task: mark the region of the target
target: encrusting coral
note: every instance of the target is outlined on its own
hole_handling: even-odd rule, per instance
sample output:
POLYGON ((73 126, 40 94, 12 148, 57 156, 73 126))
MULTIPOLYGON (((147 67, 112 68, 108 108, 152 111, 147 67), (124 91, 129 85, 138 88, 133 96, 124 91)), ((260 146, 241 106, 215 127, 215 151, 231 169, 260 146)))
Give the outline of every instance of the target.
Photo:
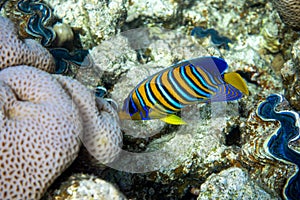
POLYGON ((4 17, 0 16, 0 33, 1 31, 0 38, 0 69, 3 69, 7 67, 12 66, 24 65, 33 66, 48 72, 50 73, 54 72, 55 68, 55 62, 52 56, 44 47, 34 40, 30 39, 25 39, 24 41, 18 38, 17 34, 17 30, 12 22, 8 19, 4 17))
POLYGON ((76 157, 80 146, 79 136, 82 132, 81 118, 77 109, 73 104, 72 100, 65 92, 57 81, 49 74, 35 68, 26 66, 8 67, 0 72, 1 96, 1 118, 0 123, 1 127, 0 132, 1 141, 0 158, 1 173, 0 184, 0 199, 39 199, 45 190, 63 170, 67 168, 76 157))
POLYGON ((84 130, 81 140, 88 151, 97 161, 104 164, 112 162, 120 152, 122 143, 122 137, 121 130, 118 123, 113 123, 118 121, 117 113, 114 109, 106 100, 99 98, 95 99, 95 95, 84 86, 76 80, 69 77, 61 76, 56 76, 57 79, 61 84, 66 91, 68 91, 69 95, 72 96, 73 101, 79 109, 80 115, 81 116, 84 130))
POLYGON ((82 141, 86 148, 97 161, 105 164, 113 161, 118 155, 122 141, 122 137, 117 114, 113 107, 105 99, 96 98, 94 94, 79 82, 71 78, 58 75, 52 75, 46 72, 55 68, 52 57, 44 49, 31 39, 29 43, 36 47, 32 51, 14 35, 14 32, 9 32, 6 28, 13 29, 11 22, 4 18, 0 17, 1 28, 0 43, 0 62, 1 66, 0 79, 0 199, 39 199, 50 185, 72 162, 77 156, 82 141))
POLYGON ((86 148, 97 161, 105 164, 113 161, 119 153, 122 143, 122 137, 120 128, 117 122, 118 118, 114 108, 109 103, 104 100, 99 98, 95 99, 92 92, 88 90, 77 81, 67 77, 56 75, 56 79, 49 74, 33 67, 25 66, 17 66, 4 69, 0 73, 0 77, 1 91, 0 95, 1 101, 1 118, 0 123, 1 127, 0 134, 1 138, 0 161, 1 170, 0 187, 0 199, 39 199, 45 190, 55 179, 59 175, 67 168, 76 157, 81 143, 79 139, 81 139, 86 148))

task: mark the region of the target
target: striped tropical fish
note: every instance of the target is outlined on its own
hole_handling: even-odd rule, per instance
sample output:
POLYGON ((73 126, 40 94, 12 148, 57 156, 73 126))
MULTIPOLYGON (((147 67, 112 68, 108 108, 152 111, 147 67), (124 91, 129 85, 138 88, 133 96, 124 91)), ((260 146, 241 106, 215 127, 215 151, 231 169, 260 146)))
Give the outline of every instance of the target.
POLYGON ((124 102, 123 108, 119 115, 121 119, 143 120, 158 119, 171 124, 186 124, 183 120, 175 114, 186 106, 200 102, 209 103, 207 102, 226 101, 230 101, 240 99, 244 94, 248 95, 248 90, 245 82, 239 74, 233 72, 231 73, 224 73, 228 66, 224 59, 214 57, 201 57, 181 62, 173 65, 145 79, 134 88, 124 102))

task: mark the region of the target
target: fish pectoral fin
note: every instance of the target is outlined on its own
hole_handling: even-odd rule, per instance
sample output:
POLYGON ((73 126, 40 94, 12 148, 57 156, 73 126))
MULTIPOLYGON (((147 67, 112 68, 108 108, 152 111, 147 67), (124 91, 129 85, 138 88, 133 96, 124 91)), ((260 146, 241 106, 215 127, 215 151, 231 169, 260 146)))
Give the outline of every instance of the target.
POLYGON ((238 73, 234 72, 229 72, 231 73, 225 73, 224 76, 224 81, 229 84, 230 84, 236 88, 244 94, 247 95, 249 95, 249 92, 245 81, 244 80, 238 73))
POLYGON ((168 115, 165 117, 159 119, 169 124, 178 125, 182 125, 187 124, 186 122, 179 117, 173 114, 172 115, 168 115))
POLYGON ((119 111, 121 112, 118 112, 119 119, 124 120, 140 120, 141 118, 140 113, 138 112, 134 113, 131 117, 127 112, 123 111, 119 111))

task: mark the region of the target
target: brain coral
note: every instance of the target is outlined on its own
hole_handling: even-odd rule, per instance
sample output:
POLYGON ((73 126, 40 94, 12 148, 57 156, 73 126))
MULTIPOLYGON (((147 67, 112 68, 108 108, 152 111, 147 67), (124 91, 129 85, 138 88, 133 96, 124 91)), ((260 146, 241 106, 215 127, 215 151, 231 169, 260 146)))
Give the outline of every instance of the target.
POLYGON ((17 66, 4 69, 0 72, 0 98, 1 102, 0 113, 0 139, 1 143, 0 148, 0 199, 4 200, 9 199, 39 199, 45 190, 54 180, 76 157, 80 146, 79 137, 82 131, 82 126, 80 117, 77 108, 73 106, 72 100, 61 87, 59 83, 49 74, 45 72, 32 67, 24 66, 17 66))
POLYGON ((300 1, 298 0, 273 0, 274 5, 277 10, 278 11, 280 16, 284 22, 285 23, 293 29, 299 31, 300 31, 300 1))
POLYGON ((35 40, 29 39, 22 40, 17 37, 17 31, 12 22, 8 19, 4 17, 0 16, 0 33, 1 31, 0 38, 0 69, 2 69, 11 66, 23 65, 27 65, 37 67, 45 71, 50 72, 54 72, 55 68, 55 63, 53 58, 51 54, 37 42, 35 40))

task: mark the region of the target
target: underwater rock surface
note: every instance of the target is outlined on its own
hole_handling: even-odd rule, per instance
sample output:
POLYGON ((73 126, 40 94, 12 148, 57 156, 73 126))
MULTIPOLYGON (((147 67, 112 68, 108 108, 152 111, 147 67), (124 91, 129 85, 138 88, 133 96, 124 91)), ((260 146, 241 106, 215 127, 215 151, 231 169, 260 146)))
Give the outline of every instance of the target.
POLYGON ((213 174, 207 178, 205 182, 201 186, 200 190, 200 194, 196 200, 213 199, 230 199, 234 200, 245 199, 253 200, 258 199, 263 200, 276 199, 280 198, 274 198, 269 194, 262 189, 258 184, 249 177, 247 171, 243 169, 235 167, 231 167, 217 174, 213 174))
POLYGON ((81 42, 84 48, 88 49, 100 43, 103 39, 107 39, 116 33, 119 29, 121 24, 125 21, 127 2, 127 0, 116 0, 110 1, 107 4, 106 1, 84 0, 75 1, 55 0, 45 0, 46 3, 51 6, 54 10, 53 14, 62 20, 62 22, 71 26, 75 32, 79 32, 81 42))
POLYGON ((74 174, 62 183, 60 190, 55 190, 52 197, 43 198, 46 199, 67 200, 85 200, 89 199, 102 200, 112 199, 117 200, 126 200, 127 198, 114 186, 110 183, 104 180, 98 178, 92 175, 74 174))
POLYGON ((300 99, 300 49, 300 39, 298 39, 293 45, 291 51, 292 58, 287 61, 283 64, 283 68, 281 69, 281 73, 283 80, 285 91, 286 97, 294 108, 297 110, 300 110, 300 103, 299 105, 300 99))

